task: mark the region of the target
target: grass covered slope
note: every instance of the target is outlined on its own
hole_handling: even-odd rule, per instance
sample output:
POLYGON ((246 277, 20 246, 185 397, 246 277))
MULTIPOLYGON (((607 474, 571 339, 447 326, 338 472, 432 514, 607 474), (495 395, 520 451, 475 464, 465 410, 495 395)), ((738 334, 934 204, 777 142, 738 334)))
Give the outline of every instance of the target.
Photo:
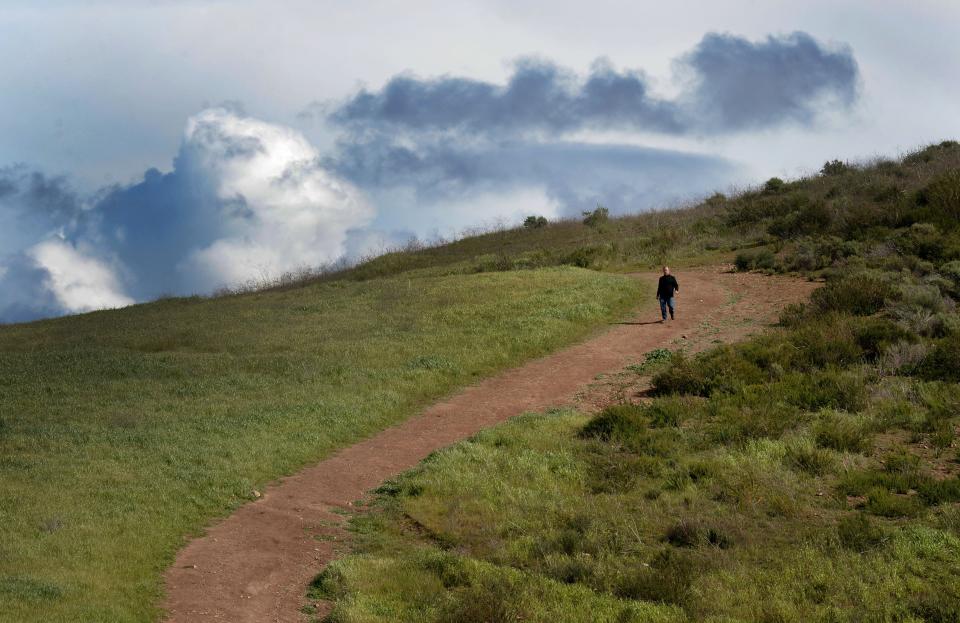
POLYGON ((185 536, 248 499, 266 482, 411 415, 424 404, 479 377, 573 341, 631 306, 639 294, 633 280, 568 267, 529 271, 317 283, 293 289, 211 299, 180 299, 0 329, 0 621, 148 621, 157 617, 161 575, 185 536))
POLYGON ((743 267, 804 272, 824 269, 840 258, 860 256, 865 250, 858 241, 881 241, 893 232, 902 231, 916 223, 928 223, 950 238, 956 252, 955 225, 960 219, 960 209, 956 208, 960 144, 947 140, 896 160, 880 158, 858 166, 834 161, 824 164, 821 174, 789 182, 774 177, 755 188, 728 197, 718 192, 698 205, 608 219, 603 209, 579 221, 561 221, 544 225, 532 218, 530 227, 491 232, 434 247, 410 249, 384 255, 347 270, 321 278, 365 279, 415 270, 439 272, 499 271, 564 264, 603 270, 647 269, 666 262, 680 266, 731 261, 740 253, 743 267), (795 251, 787 264, 780 255, 785 249, 795 251))
POLYGON ((556 413, 520 418, 440 453, 380 490, 371 513, 354 520, 358 550, 320 575, 312 595, 336 602, 330 622, 417 621, 960 621, 960 336, 960 144, 948 142, 911 154, 901 162, 881 161, 862 168, 828 162, 820 175, 791 183, 771 179, 763 188, 701 207, 702 231, 716 226, 739 238, 738 268, 801 273, 826 279, 808 304, 785 309, 779 330, 691 358, 673 353, 651 379, 654 399, 613 406, 598 414, 556 413))

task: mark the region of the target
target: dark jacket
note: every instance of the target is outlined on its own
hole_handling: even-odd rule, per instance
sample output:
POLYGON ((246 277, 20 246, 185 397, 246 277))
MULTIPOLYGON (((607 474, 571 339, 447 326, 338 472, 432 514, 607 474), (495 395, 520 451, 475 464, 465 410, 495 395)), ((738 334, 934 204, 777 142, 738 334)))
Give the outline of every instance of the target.
POLYGON ((661 299, 669 299, 673 297, 675 291, 679 293, 679 286, 676 278, 672 275, 664 275, 659 278, 657 292, 657 297, 661 299))

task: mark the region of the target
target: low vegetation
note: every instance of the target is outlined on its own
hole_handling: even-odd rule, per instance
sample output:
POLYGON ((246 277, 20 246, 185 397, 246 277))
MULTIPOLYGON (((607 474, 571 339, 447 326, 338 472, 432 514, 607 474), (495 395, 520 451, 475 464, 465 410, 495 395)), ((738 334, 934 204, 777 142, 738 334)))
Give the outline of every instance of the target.
MULTIPOLYGON (((524 416, 441 452, 379 490, 370 512, 354 518, 356 552, 329 567, 316 581, 311 597, 335 602, 329 622, 416 621, 960 621, 960 456, 955 439, 960 423, 960 322, 955 303, 960 293, 960 144, 946 141, 896 160, 857 165, 832 160, 815 176, 793 182, 774 179, 735 198, 715 197, 681 216, 690 232, 679 247, 706 250, 703 233, 733 252, 737 269, 797 273, 826 281, 807 304, 784 309, 779 329, 734 345, 720 346, 695 357, 657 352, 631 369, 651 376, 652 399, 616 405, 596 414, 561 412, 524 416)), ((598 227, 628 227, 615 219, 598 227)))
POLYGON ((21 623, 32 621, 146 621, 158 618, 162 574, 186 536, 253 497, 264 484, 415 413, 421 406, 474 379, 584 336, 591 328, 620 315, 637 299, 637 285, 631 279, 570 268, 548 268, 539 270, 444 276, 409 275, 366 281, 321 282, 290 289, 210 299, 172 299, 120 310, 0 328, 0 620, 21 623))

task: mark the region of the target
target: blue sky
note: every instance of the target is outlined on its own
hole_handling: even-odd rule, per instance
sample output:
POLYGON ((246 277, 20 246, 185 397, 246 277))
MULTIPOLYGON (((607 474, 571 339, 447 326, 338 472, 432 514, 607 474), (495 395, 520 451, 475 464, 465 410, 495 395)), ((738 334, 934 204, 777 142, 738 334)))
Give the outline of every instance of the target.
POLYGON ((816 170, 825 159, 896 155, 928 142, 960 137, 960 83, 953 78, 960 53, 960 4, 948 1, 676 2, 392 2, 110 1, 4 0, 0 7, 0 252, 0 323, 122 305, 163 295, 201 292, 310 265, 377 252, 410 237, 451 236, 471 227, 514 222, 530 213, 565 217, 603 201, 616 213, 660 207, 777 175, 791 177, 816 170))

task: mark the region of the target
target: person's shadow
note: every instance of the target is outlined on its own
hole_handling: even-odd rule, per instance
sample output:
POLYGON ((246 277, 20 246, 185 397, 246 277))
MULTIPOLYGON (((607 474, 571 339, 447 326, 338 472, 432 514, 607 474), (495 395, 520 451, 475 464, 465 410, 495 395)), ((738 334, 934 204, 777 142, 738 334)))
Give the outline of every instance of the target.
POLYGON ((631 325, 638 326, 656 324, 660 324, 662 321, 645 321, 643 322, 615 322, 610 324, 617 325, 631 325))

